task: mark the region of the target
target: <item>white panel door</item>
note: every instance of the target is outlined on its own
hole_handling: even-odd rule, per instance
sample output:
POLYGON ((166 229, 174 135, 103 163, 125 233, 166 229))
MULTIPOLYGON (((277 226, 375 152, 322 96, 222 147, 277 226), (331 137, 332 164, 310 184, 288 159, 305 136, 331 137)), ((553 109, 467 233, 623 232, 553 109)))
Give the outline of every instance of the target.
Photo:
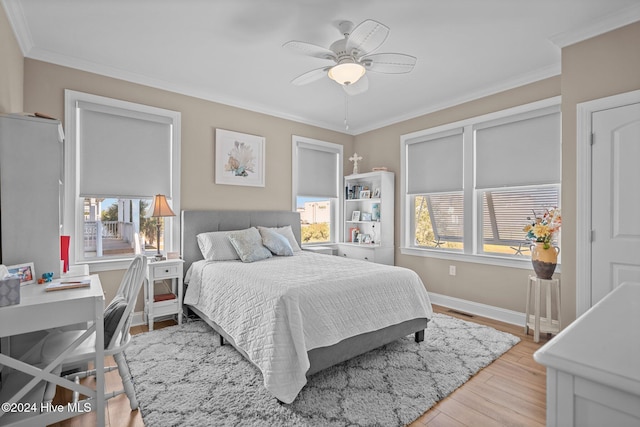
POLYGON ((628 281, 640 282, 640 103, 594 112, 592 126, 594 142, 592 148, 592 222, 593 238, 592 245, 591 306, 623 282, 628 281))

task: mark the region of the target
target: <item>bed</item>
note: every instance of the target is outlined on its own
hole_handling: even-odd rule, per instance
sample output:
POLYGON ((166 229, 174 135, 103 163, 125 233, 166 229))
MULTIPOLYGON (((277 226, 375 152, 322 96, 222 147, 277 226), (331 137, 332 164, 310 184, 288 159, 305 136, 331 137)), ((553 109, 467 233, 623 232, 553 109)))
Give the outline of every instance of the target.
POLYGON ((433 313, 426 291, 416 272, 406 269, 296 250, 292 256, 276 256, 250 263, 235 260, 213 261, 204 259, 196 236, 206 233, 263 227, 288 231, 293 247, 300 246, 300 218, 298 213, 289 211, 199 211, 182 211, 181 218, 181 251, 185 266, 187 289, 184 302, 190 309, 220 334, 221 339, 231 344, 246 358, 261 370, 266 388, 281 402, 291 403, 304 386, 307 377, 321 370, 413 333, 417 342, 424 340, 424 331, 433 313))

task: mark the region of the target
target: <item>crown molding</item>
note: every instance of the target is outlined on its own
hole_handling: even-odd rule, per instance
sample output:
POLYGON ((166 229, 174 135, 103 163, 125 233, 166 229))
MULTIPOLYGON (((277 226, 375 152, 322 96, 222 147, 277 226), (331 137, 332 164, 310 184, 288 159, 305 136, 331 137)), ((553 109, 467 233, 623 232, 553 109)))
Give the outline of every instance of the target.
POLYGON ((408 114, 391 117, 383 121, 372 122, 365 126, 351 127, 347 131, 341 124, 330 123, 313 120, 274 109, 264 105, 244 102, 209 91, 199 87, 169 82, 130 72, 117 68, 58 54, 34 47, 30 49, 29 58, 125 81, 155 88, 233 107, 263 114, 340 133, 354 136, 418 117, 518 87, 560 74, 560 64, 555 64, 517 77, 499 84, 485 87, 461 97, 452 99, 444 103, 433 105, 426 109, 412 112, 408 114))
POLYGON ((7 17, 18 43, 24 57, 27 57, 34 45, 33 41, 25 16, 21 3, 17 0, 2 0, 2 3, 6 12, 7 17))
POLYGON ((354 134, 357 135, 416 118, 469 102, 532 83, 548 78, 560 75, 561 71, 560 63, 558 63, 527 73, 506 81, 498 85, 487 86, 478 90, 460 97, 454 98, 442 103, 433 105, 423 110, 415 111, 409 114, 392 117, 384 121, 373 123, 368 126, 359 127, 353 130, 354 134))
POLYGON ((144 75, 123 70, 119 68, 80 59, 33 47, 30 51, 28 58, 108 77, 167 91, 237 108, 317 127, 328 130, 332 130, 340 133, 354 135, 335 124, 310 120, 303 117, 276 110, 268 106, 260 104, 240 101, 232 97, 221 95, 204 88, 186 84, 169 82, 144 75))
POLYGON ((614 13, 607 15, 600 19, 578 29, 558 34, 550 37, 550 41, 560 48, 563 48, 568 46, 622 27, 640 20, 640 5, 637 4, 620 10, 614 13))

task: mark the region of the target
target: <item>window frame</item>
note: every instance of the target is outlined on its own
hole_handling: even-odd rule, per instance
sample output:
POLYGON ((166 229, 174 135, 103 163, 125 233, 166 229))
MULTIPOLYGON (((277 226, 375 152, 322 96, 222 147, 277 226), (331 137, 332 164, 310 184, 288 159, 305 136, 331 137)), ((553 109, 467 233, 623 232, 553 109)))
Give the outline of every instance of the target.
POLYGON ((180 160, 181 138, 181 116, 180 112, 66 89, 65 94, 65 124, 66 132, 65 145, 63 234, 72 235, 69 251, 71 264, 88 264, 91 272, 107 271, 127 268, 133 256, 119 256, 96 258, 84 258, 82 249, 83 245, 84 203, 84 197, 80 196, 79 175, 80 171, 79 162, 79 155, 77 147, 80 125, 78 121, 77 106, 78 101, 83 101, 115 108, 130 110, 135 113, 151 114, 168 118, 171 122, 171 171, 171 191, 170 200, 171 206, 176 216, 163 218, 164 246, 164 252, 170 252, 179 251, 180 243, 180 160))
MULTIPOLYGON (((475 152, 474 141, 474 127, 484 123, 546 108, 559 106, 562 98, 558 96, 495 112, 402 135, 400 139, 401 183, 400 205, 401 213, 400 252, 405 255, 420 256, 455 261, 459 261, 525 269, 531 269, 531 258, 519 258, 482 252, 482 233, 481 192, 489 189, 475 189, 474 182, 475 178, 474 161, 475 152), (464 208, 463 247, 463 251, 451 251, 444 248, 433 248, 419 247, 414 244, 415 216, 413 204, 416 195, 407 193, 407 146, 418 139, 432 139, 438 134, 445 134, 458 128, 463 128, 463 200, 464 208)), ((557 271, 561 272, 559 262, 557 271)), ((527 219, 523 218, 523 227, 527 219)), ((559 186, 561 194, 561 181, 559 186)), ((505 187, 505 189, 518 187, 505 187)))
POLYGON ((330 239, 328 242, 316 242, 303 244, 303 247, 308 246, 332 245, 338 243, 343 230, 342 211, 343 209, 341 193, 344 179, 343 168, 343 155, 344 147, 338 144, 296 135, 292 135, 292 211, 297 212, 297 197, 307 197, 298 193, 298 184, 297 180, 298 172, 298 143, 302 143, 309 146, 316 146, 321 151, 325 151, 334 152, 338 157, 337 175, 336 180, 337 185, 336 194, 339 195, 335 198, 329 198, 331 208, 330 239))

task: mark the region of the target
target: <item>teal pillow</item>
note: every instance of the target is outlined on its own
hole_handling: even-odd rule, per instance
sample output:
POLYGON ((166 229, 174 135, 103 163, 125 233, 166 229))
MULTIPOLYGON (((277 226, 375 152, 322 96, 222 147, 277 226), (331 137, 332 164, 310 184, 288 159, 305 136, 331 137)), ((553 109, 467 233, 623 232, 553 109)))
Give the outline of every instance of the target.
POLYGON ((271 251, 262 245, 262 237, 256 228, 249 228, 244 230, 230 232, 228 235, 229 240, 235 249, 242 262, 250 263, 272 257, 271 251))
POLYGON ((259 230, 262 240, 263 245, 269 249, 274 255, 283 256, 293 256, 293 250, 287 238, 281 234, 277 232, 272 229, 259 227, 259 230))
POLYGON ((112 338, 116 332, 117 327, 127 306, 127 301, 121 296, 117 295, 106 308, 104 312, 104 344, 105 350, 109 345, 112 338))

